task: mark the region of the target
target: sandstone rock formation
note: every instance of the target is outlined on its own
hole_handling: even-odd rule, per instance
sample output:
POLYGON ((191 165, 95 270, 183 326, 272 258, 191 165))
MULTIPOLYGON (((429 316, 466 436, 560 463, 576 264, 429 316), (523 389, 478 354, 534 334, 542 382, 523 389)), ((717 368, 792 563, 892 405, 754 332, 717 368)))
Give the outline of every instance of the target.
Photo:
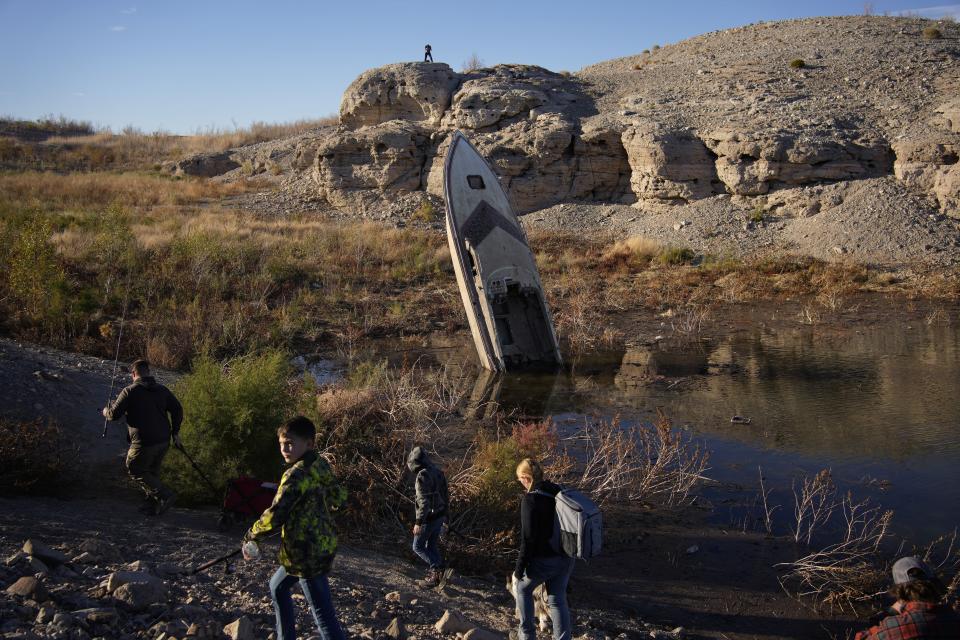
MULTIPOLYGON (((529 65, 503 65, 459 74, 444 64, 398 63, 365 72, 347 88, 341 104, 339 128, 298 147, 293 167, 310 170, 320 195, 336 208, 366 214, 405 197, 416 203, 415 194, 442 196, 442 165, 448 134, 455 129, 463 129, 494 166, 520 213, 567 201, 651 204, 683 204, 721 194, 756 197, 796 188, 894 175, 911 188, 934 197, 943 211, 956 216, 960 181, 954 169, 960 106, 948 82, 930 82, 930 77, 957 75, 959 47, 949 38, 931 42, 920 37, 926 20, 865 17, 816 19, 754 25, 708 34, 650 53, 594 65, 572 76, 529 65), (795 70, 785 63, 799 56, 808 64, 795 70)), ((811 201, 800 208, 805 215, 815 215, 820 207, 811 201)), ((954 25, 942 25, 948 32, 959 31, 954 25)))
POLYGON ((340 108, 340 123, 350 129, 377 125, 393 120, 404 120, 437 125, 449 105, 452 93, 460 79, 447 64, 394 64, 366 71, 350 85, 344 94, 340 108))

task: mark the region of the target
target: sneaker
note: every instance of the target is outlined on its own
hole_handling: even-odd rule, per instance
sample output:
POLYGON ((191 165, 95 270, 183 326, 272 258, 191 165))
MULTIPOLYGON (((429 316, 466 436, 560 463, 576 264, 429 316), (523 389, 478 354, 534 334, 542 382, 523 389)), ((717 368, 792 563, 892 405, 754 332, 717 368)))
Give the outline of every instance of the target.
POLYGON ((422 580, 418 582, 418 585, 424 588, 432 588, 436 587, 440 583, 441 577, 441 572, 436 570, 431 569, 427 574, 427 576, 422 580))
POLYGON ((172 507, 176 500, 176 494, 172 494, 166 498, 162 499, 157 502, 156 509, 156 515, 161 515, 167 511, 168 509, 172 507))

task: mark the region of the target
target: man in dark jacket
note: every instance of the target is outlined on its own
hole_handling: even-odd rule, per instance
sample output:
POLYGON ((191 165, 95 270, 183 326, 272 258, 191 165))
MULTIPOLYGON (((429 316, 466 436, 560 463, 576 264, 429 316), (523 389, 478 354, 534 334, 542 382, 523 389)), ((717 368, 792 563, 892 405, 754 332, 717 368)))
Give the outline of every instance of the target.
POLYGON ((146 494, 147 502, 143 510, 148 513, 159 515, 168 510, 175 500, 176 494, 161 482, 158 474, 172 438, 175 446, 180 447, 179 429, 183 419, 183 411, 179 402, 171 391, 159 383, 150 375, 149 362, 141 359, 131 365, 132 384, 123 389, 112 405, 102 410, 103 416, 109 420, 127 419, 129 448, 126 460, 126 467, 130 476, 138 483, 146 494))
POLYGON ((421 585, 431 587, 439 585, 449 574, 444 575, 444 562, 438 545, 443 525, 446 520, 449 499, 447 481, 442 471, 434 465, 422 447, 418 446, 412 449, 407 459, 408 468, 415 474, 415 524, 413 530, 413 551, 429 565, 428 575, 421 585))

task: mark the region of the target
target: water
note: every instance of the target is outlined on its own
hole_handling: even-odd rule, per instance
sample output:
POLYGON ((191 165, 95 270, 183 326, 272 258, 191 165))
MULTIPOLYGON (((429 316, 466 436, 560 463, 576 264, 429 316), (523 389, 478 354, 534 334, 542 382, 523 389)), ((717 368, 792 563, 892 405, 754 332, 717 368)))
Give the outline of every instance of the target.
MULTIPOLYGON (((752 325, 715 340, 691 342, 664 341, 621 351, 592 354, 559 374, 519 374, 477 382, 473 396, 495 399, 502 408, 532 417, 551 416, 561 425, 579 422, 588 416, 618 416, 627 423, 652 420, 658 408, 711 452, 709 476, 722 484, 722 492, 756 496, 760 466, 774 501, 782 503, 780 528, 790 511, 790 486, 794 478, 830 467, 839 487, 895 510, 895 531, 920 542, 960 526, 960 325, 954 312, 935 322, 895 320, 855 329, 833 330, 802 326, 777 330, 752 325), (750 424, 731 424, 732 416, 750 417, 750 424)), ((734 526, 739 517, 735 507, 718 506, 714 516, 734 526)), ((714 487, 705 493, 719 505, 729 502, 714 487)))

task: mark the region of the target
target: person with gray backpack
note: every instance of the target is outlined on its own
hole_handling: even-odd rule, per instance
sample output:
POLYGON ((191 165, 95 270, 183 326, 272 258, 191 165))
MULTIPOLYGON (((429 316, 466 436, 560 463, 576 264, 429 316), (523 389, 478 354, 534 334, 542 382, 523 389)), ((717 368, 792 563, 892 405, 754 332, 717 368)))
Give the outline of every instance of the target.
POLYGON ((567 586, 577 558, 587 559, 600 553, 601 545, 601 519, 599 509, 583 495, 575 491, 564 489, 543 477, 542 466, 528 457, 519 463, 516 470, 517 479, 526 490, 521 502, 520 548, 513 576, 513 588, 520 620, 519 629, 519 640, 534 640, 536 631, 536 618, 534 614, 534 590, 541 584, 545 584, 549 614, 553 625, 553 640, 572 640, 572 628, 566 596, 567 586))
POLYGON ((428 564, 428 572, 426 578, 419 583, 424 587, 436 587, 450 578, 450 571, 445 569, 445 565, 439 544, 442 530, 447 518, 449 498, 447 481, 442 471, 432 462, 424 449, 416 445, 407 457, 407 466, 415 477, 415 524, 413 528, 413 551, 428 564))

